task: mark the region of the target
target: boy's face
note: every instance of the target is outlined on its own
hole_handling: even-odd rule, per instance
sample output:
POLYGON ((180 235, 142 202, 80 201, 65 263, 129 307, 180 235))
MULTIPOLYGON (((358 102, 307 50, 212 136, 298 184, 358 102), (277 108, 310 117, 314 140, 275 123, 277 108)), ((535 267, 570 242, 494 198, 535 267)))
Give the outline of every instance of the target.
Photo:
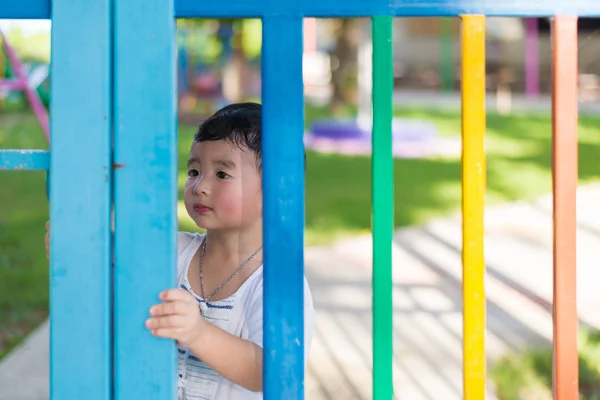
POLYGON ((262 216, 262 193, 261 176, 256 165, 255 153, 248 149, 242 150, 223 140, 194 143, 191 148, 188 163, 188 176, 185 187, 184 200, 187 211, 190 216, 199 227, 210 230, 231 229, 238 229, 251 226, 258 222, 262 216))

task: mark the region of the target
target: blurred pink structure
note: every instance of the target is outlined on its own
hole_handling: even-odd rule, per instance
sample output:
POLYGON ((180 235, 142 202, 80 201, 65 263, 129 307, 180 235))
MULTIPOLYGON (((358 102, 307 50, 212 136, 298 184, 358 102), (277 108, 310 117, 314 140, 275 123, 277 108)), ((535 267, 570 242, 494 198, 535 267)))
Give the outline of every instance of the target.
POLYGON ((539 74, 538 35, 538 22, 537 18, 525 18, 526 26, 525 62, 526 70, 525 68, 526 80, 526 93, 528 97, 534 98, 538 97, 540 89, 539 88, 539 74))
POLYGON ((0 91, 5 91, 20 90, 24 92, 33 111, 37 119, 41 126, 46 138, 49 144, 50 139, 49 126, 49 119, 45 108, 36 91, 29 87, 26 74, 21 61, 6 39, 3 33, 0 30, 0 37, 2 41, 2 44, 15 76, 15 79, 0 79, 0 91))

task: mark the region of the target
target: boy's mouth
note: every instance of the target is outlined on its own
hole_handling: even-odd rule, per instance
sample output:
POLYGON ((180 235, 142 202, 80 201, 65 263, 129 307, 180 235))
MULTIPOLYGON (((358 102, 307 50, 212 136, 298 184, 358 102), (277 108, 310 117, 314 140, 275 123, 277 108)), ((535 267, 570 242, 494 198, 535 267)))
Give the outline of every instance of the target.
POLYGON ((204 213, 212 210, 211 208, 206 206, 202 204, 194 204, 193 207, 194 211, 198 212, 199 213, 204 213))

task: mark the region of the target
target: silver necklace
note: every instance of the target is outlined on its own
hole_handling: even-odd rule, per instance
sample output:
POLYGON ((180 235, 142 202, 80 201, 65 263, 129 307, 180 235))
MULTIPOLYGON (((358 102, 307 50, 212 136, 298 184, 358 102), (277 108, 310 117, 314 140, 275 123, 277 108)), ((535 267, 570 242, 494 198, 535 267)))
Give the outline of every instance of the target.
POLYGON ((201 246, 200 260, 199 265, 199 274, 200 282, 201 296, 204 300, 204 302, 200 304, 200 307, 202 315, 205 315, 206 309, 209 302, 211 298, 215 296, 226 284, 234 277, 259 253, 263 246, 262 245, 240 265, 237 269, 214 290, 210 295, 205 297, 203 277, 204 255, 205 255, 206 245, 207 241, 205 237, 201 246))

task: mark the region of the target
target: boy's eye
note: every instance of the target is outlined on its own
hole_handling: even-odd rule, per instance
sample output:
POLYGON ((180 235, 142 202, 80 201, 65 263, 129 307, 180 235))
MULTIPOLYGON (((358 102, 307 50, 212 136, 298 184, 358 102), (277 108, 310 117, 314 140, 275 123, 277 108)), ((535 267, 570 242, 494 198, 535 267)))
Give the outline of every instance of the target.
POLYGON ((226 173, 222 171, 218 171, 216 175, 219 179, 228 179, 230 176, 226 173))
POLYGON ((194 169, 192 169, 188 171, 188 177, 194 177, 198 176, 198 171, 194 169))

